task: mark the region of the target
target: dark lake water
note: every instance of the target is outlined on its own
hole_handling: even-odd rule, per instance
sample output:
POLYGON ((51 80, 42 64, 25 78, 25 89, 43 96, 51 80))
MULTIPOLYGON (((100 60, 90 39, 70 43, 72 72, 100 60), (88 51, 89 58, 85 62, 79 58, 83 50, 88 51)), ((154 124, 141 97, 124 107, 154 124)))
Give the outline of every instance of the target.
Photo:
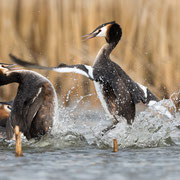
POLYGON ((138 114, 132 126, 128 126, 123 119, 112 131, 102 136, 100 132, 112 122, 101 109, 91 110, 88 108, 81 109, 76 105, 65 109, 61 107, 53 128, 50 134, 45 136, 40 140, 35 140, 27 141, 24 137, 22 141, 23 147, 23 152, 24 156, 19 158, 15 157, 14 148, 14 141, 0 140, 0 180, 20 180, 29 179, 47 180, 60 179, 64 180, 99 179, 107 180, 109 179, 126 180, 139 179, 146 180, 150 179, 167 180, 179 180, 180 176, 180 130, 176 126, 180 124, 180 114, 178 113, 171 115, 165 107, 170 106, 168 101, 164 100, 155 105, 138 114), (118 145, 118 152, 112 153, 113 139, 117 137, 118 145))

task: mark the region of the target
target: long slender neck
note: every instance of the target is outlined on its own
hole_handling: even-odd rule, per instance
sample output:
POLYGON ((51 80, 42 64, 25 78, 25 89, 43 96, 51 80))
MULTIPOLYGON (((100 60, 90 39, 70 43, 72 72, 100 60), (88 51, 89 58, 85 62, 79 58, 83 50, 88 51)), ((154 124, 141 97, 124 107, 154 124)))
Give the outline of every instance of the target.
POLYGON ((103 52, 105 56, 109 57, 109 56, 118 43, 120 41, 116 41, 116 42, 107 43, 101 48, 103 48, 103 52))
POLYGON ((104 59, 102 60, 107 59, 109 59, 109 56, 114 48, 115 48, 118 43, 119 42, 111 42, 113 43, 108 43, 104 44, 100 50, 99 51, 94 62, 94 65, 100 61, 98 60, 104 59))
POLYGON ((17 72, 9 72, 6 74, 1 74, 0 72, 0 87, 2 85, 6 85, 7 84, 17 82, 15 83, 20 83, 20 74, 17 72))

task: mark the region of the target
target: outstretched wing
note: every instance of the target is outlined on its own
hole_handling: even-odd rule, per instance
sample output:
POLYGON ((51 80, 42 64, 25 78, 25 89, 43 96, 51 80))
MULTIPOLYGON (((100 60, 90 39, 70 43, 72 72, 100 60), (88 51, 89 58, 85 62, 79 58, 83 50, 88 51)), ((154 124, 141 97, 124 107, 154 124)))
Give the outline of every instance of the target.
POLYGON ((62 73, 69 73, 71 72, 83 75, 87 77, 92 80, 94 80, 93 72, 93 68, 90 66, 81 64, 73 65, 60 64, 59 66, 54 68, 53 71, 54 71, 62 73))
POLYGON ((55 68, 45 66, 41 66, 35 63, 31 63, 20 59, 11 54, 9 54, 10 57, 12 61, 16 63, 17 64, 22 65, 20 66, 27 67, 37 69, 54 70, 53 69, 55 68))
POLYGON ((17 64, 21 65, 21 66, 30 68, 39 69, 55 71, 61 73, 71 73, 71 72, 83 75, 87 77, 92 80, 93 80, 93 68, 90 66, 81 64, 73 65, 60 64, 60 65, 56 67, 52 67, 42 66, 35 63, 31 63, 20 59, 11 54, 9 54, 10 57, 12 61, 16 63, 17 64))

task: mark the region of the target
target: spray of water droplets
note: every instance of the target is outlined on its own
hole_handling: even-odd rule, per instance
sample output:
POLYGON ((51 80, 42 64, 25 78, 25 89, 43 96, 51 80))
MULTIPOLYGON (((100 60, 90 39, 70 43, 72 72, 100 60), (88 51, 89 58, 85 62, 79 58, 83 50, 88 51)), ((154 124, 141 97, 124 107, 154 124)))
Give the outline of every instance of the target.
MULTIPOLYGON (((145 110, 141 112, 136 116, 133 125, 127 125, 126 120, 122 118, 119 119, 120 122, 115 126, 115 128, 106 133, 102 137, 102 130, 104 129, 112 123, 112 119, 106 116, 105 112, 102 108, 98 109, 92 109, 90 105, 85 103, 83 107, 79 107, 80 102, 83 101, 84 97, 80 97, 74 104, 66 108, 61 105, 59 105, 55 114, 55 120, 51 132, 37 141, 34 140, 28 141, 23 140, 26 145, 34 147, 50 147, 51 149, 55 148, 74 147, 84 146, 91 145, 95 146, 99 148, 112 148, 113 144, 113 139, 116 138, 118 143, 119 148, 133 147, 136 148, 152 147, 165 146, 169 146, 175 143, 177 144, 180 143, 180 130, 178 127, 180 124, 180 113, 176 112, 176 108, 171 99, 164 99, 159 102, 153 103, 148 106, 145 110)), ((86 96, 91 96, 91 94, 86 96)))

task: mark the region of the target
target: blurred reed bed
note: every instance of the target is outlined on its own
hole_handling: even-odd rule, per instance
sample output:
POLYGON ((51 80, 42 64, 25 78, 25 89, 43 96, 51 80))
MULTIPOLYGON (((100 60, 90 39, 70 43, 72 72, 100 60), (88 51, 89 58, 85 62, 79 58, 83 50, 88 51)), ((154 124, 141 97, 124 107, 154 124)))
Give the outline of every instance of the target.
MULTIPOLYGON (((149 1, 145 0, 93 0, 34 0, 0 0, 0 56, 1 62, 11 62, 8 56, 10 52, 20 57, 33 62, 37 62, 42 65, 55 66, 61 63, 73 64, 82 63, 92 65, 95 57, 98 51, 105 41, 102 37, 83 42, 81 36, 91 32, 95 28, 102 23, 114 20, 121 24, 123 32, 123 36, 119 44, 112 54, 112 59, 120 65, 134 80, 147 86, 157 95, 161 98, 168 97, 174 92, 178 92, 180 88, 180 38, 179 34, 180 28, 180 22, 177 17, 180 17, 180 0, 153 0, 149 1)), ((60 74, 53 72, 40 71, 40 73, 48 77, 54 84, 61 100, 67 105, 73 100, 82 96, 90 95, 86 98, 93 104, 99 104, 92 82, 85 77, 73 74, 60 74)), ((0 99, 9 100, 13 98, 16 92, 11 90, 16 85, 10 85, 0 88, 0 99)))

